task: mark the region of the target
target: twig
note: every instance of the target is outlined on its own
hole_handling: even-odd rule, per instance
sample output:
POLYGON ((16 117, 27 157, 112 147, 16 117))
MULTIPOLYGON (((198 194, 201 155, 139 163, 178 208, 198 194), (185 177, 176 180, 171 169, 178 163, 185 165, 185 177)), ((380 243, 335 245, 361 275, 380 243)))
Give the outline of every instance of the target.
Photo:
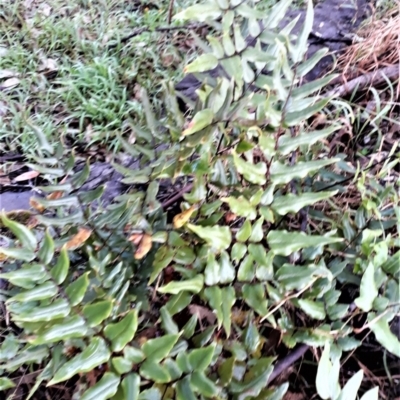
POLYGON ((184 26, 176 26, 158 27, 154 29, 151 29, 147 27, 143 27, 134 29, 132 33, 122 38, 118 41, 109 45, 107 49, 112 49, 116 48, 120 44, 125 43, 134 37, 146 32, 167 32, 177 30, 188 30, 202 28, 208 26, 205 24, 194 23, 184 26))
POLYGON ((186 193, 190 191, 193 187, 193 184, 191 183, 183 187, 178 193, 162 203, 162 208, 164 209, 178 200, 186 193))
POLYGON ((170 0, 168 10, 167 22, 169 26, 170 25, 172 20, 173 15, 174 1, 175 0, 170 0))
POLYGON ((342 97, 348 94, 353 92, 356 88, 359 90, 364 88, 370 85, 378 85, 382 83, 386 82, 386 78, 393 80, 400 78, 400 65, 392 65, 366 74, 358 77, 338 87, 331 90, 323 95, 323 97, 342 97))
POLYGON ((276 364, 273 371, 270 376, 268 380, 268 384, 270 383, 278 377, 281 373, 292 365, 301 357, 306 353, 310 346, 303 344, 291 352, 285 357, 276 364))

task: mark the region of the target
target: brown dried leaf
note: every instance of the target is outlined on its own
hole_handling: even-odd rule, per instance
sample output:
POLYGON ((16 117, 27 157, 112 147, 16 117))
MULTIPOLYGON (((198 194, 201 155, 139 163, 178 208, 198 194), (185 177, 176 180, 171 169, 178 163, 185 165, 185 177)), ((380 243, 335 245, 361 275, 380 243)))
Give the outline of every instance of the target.
POLYGON ((33 198, 30 198, 29 203, 32 208, 36 210, 40 213, 42 213, 45 209, 45 207, 38 202, 33 198))
POLYGON ((128 241, 132 242, 134 245, 138 246, 140 243, 144 235, 142 234, 144 233, 133 233, 128 239, 128 241))
POLYGON ((227 212, 225 215, 225 222, 228 224, 236 220, 237 219, 237 215, 231 212, 227 212))
POLYGON ((89 238, 93 231, 87 228, 79 228, 79 230, 77 234, 72 237, 66 244, 66 248, 69 250, 78 248, 79 247, 89 238))
POLYGON ((0 185, 10 185, 11 183, 10 179, 6 176, 0 176, 0 185))
POLYGON ((196 205, 192 205, 190 208, 175 216, 174 215, 173 221, 173 225, 176 229, 180 228, 188 222, 191 216, 196 209, 196 205))
POLYGON ((197 315, 197 316, 199 320, 206 319, 209 324, 214 324, 216 320, 216 315, 209 309, 205 307, 193 304, 188 306, 189 311, 191 315, 197 315))
POLYGON ((55 200, 61 198, 63 196, 63 192, 61 191, 56 191, 54 192, 53 192, 46 197, 47 200, 55 200))
POLYGON ((152 238, 149 234, 144 234, 142 239, 134 255, 135 259, 139 260, 145 257, 145 256, 150 250, 152 246, 152 238))
POLYGON ((32 171, 25 172, 13 179, 13 182, 18 182, 25 181, 36 178, 40 173, 37 171, 32 170, 32 171))

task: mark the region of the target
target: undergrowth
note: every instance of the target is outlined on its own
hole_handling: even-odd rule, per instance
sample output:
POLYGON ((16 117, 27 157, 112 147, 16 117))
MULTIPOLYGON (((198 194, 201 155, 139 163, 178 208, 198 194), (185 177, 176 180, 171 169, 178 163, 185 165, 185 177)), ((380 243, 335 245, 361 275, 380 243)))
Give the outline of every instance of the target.
MULTIPOLYGON (((150 98, 144 84, 137 93, 138 104, 143 108, 143 122, 133 141, 118 132, 114 133, 126 154, 139 160, 140 166, 134 170, 113 163, 131 189, 108 205, 101 202, 104 186, 90 191, 79 191, 90 175, 90 160, 78 171, 73 150, 65 142, 53 143, 42 129, 34 129, 36 152, 29 167, 39 172, 45 184, 40 188, 47 196, 32 199, 33 212, 24 225, 2 214, 1 298, 5 312, 0 363, 0 385, 10 399, 16 395, 26 398, 64 397, 68 392, 75 399, 282 399, 289 391, 289 382, 275 383, 272 376, 281 345, 290 350, 303 343, 313 348, 319 364, 310 398, 356 400, 378 399, 378 386, 363 382, 363 371, 355 371, 351 379, 341 373, 341 363, 371 335, 387 350, 386 366, 400 357, 400 343, 389 327, 399 311, 399 216, 398 180, 392 178, 400 157, 394 145, 385 159, 363 163, 331 150, 330 141, 346 127, 345 104, 320 94, 335 74, 304 84, 304 77, 327 52, 320 51, 306 61, 307 40, 314 19, 311 0, 300 34, 290 35, 295 23, 277 28, 291 2, 283 0, 262 14, 251 1, 215 0, 183 9, 174 20, 211 24, 213 31, 202 44, 205 52, 185 67, 185 72, 196 74, 203 83, 193 110, 184 119, 171 82, 162 82, 163 73, 153 75, 152 85, 160 83, 160 95, 150 98), (160 186, 166 181, 184 181, 177 213, 171 217, 160 197, 160 186), (19 384, 22 375, 37 372, 30 384, 19 384), (220 77, 212 79, 205 72, 220 66, 220 77)), ((107 135, 133 110, 116 77, 127 70, 115 59, 94 59, 82 65, 77 58, 68 73, 77 78, 68 87, 60 70, 56 89, 42 91, 45 96, 62 95, 71 108, 87 115, 95 108, 97 121, 91 118, 92 128, 107 135), (90 77, 98 83, 98 91, 84 84, 90 77)), ((94 49, 97 42, 85 38, 84 44, 94 49)), ((70 48, 79 58, 79 41, 70 48)), ((58 122, 60 129, 72 129, 65 121, 58 122)))

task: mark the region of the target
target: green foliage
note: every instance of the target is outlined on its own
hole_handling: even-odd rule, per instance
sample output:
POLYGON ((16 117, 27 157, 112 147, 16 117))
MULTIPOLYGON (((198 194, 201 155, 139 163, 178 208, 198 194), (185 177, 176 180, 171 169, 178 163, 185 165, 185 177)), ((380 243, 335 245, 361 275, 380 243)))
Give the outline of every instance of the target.
MULTIPOLYGON (((298 86, 306 73, 324 54, 303 62, 313 17, 311 0, 303 29, 295 41, 290 40, 291 25, 279 31, 275 29, 291 1, 278 2, 265 17, 249 2, 218 1, 192 6, 175 17, 208 22, 216 29, 205 45, 211 51, 199 57, 186 68, 204 80, 187 125, 179 112, 172 86, 165 84, 165 114, 159 121, 145 99, 147 129, 137 131, 141 141, 131 144, 120 138, 128 155, 141 158, 137 171, 114 165, 133 189, 106 205, 99 202, 103 190, 79 191, 89 176, 89 163, 77 173, 74 156, 61 144, 55 149, 43 138, 34 167, 52 184, 43 188, 48 197, 35 199, 41 208, 29 228, 2 215, 3 226, 9 230, 8 247, 1 248, 2 262, 0 278, 9 282, 2 294, 18 336, 9 336, 2 344, 0 369, 7 373, 41 363, 44 369, 37 382, 50 386, 77 378, 83 387, 82 399, 250 399, 282 399, 289 385, 271 388, 267 386, 276 358, 265 354, 265 344, 272 329, 280 331, 283 343, 290 349, 299 343, 325 347, 316 381, 317 390, 322 399, 356 396, 361 377, 357 374, 341 391, 338 381, 341 354, 360 345, 354 334, 369 327, 386 350, 398 355, 399 341, 389 330, 389 324, 399 310, 399 253, 392 250, 398 246, 398 197, 394 185, 371 181, 366 170, 356 172, 359 208, 344 214, 336 195, 345 193, 346 176, 339 158, 330 157, 322 141, 341 126, 328 119, 326 129, 316 130, 308 124, 307 118, 334 106, 317 94, 330 80, 324 79, 308 86, 298 86), (161 180, 179 178, 192 181, 191 191, 185 194, 180 213, 171 225, 159 198, 161 180), (356 312, 339 296, 346 284, 357 285, 356 312), (226 72, 217 79, 209 79, 201 73, 220 64, 226 72), (366 314, 367 324, 360 329, 352 325, 352 316, 366 314), (85 376, 90 371, 99 379, 91 387, 85 376), (251 47, 244 39, 250 35, 256 40, 251 47), (167 148, 159 153, 156 146, 167 143, 167 148), (305 221, 300 219, 302 210, 306 213, 305 221)), ((9 389, 14 382, 2 377, 1 386, 9 389)), ((390 174, 390 168, 381 171, 381 179, 390 174)))

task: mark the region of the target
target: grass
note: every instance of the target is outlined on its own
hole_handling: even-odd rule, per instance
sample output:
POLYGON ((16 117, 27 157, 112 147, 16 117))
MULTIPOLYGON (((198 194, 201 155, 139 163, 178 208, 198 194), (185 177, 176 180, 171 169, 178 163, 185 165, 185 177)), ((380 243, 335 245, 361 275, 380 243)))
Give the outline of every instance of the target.
MULTIPOLYGON (((40 129, 52 143, 62 137, 71 143, 91 146, 96 143, 117 151, 119 146, 116 136, 117 131, 128 135, 130 127, 144 124, 142 108, 137 95, 139 87, 145 88, 153 99, 159 99, 159 87, 154 83, 178 78, 191 51, 179 44, 187 33, 157 33, 145 32, 121 44, 121 39, 132 33, 135 29, 145 27, 152 32, 157 26, 167 26, 168 1, 154 2, 134 2, 109 0, 97 1, 84 0, 70 1, 53 0, 32 2, 18 0, 14 2, 4 2, 0 10, 0 110, 2 118, 0 129, 0 152, 14 151, 28 154, 35 149, 35 140, 31 129, 40 129)), ((179 9, 183 5, 176 1, 175 8, 179 9)))

